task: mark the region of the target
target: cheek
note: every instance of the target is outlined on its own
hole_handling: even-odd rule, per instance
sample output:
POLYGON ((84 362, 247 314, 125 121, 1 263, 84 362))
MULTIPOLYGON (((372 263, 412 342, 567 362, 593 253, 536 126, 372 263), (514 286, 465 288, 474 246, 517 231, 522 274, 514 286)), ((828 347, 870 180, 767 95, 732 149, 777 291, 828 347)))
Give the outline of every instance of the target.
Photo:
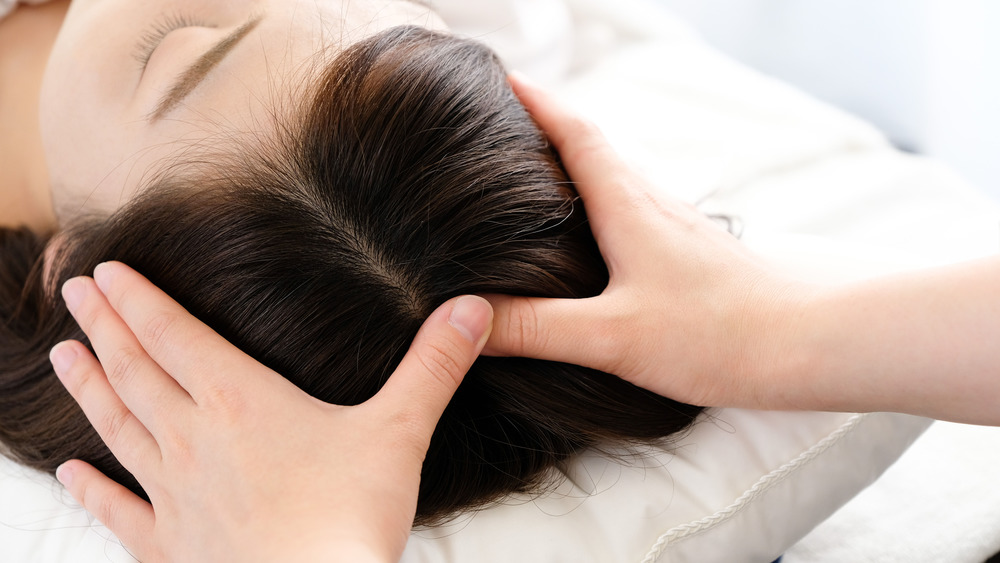
MULTIPOLYGON (((97 132, 101 110, 101 95, 93 89, 87 66, 80 61, 80 56, 60 48, 58 43, 50 59, 43 83, 40 100, 40 126, 47 165, 54 185, 65 185, 71 182, 86 182, 84 175, 86 162, 94 162, 94 151, 100 149, 101 143, 96 142, 93 134, 97 132)), ((53 190, 54 196, 58 196, 58 190, 53 190)))
POLYGON ((60 87, 55 81, 52 88, 47 91, 43 91, 40 120, 45 158, 51 182, 53 202, 57 211, 67 205, 67 199, 73 186, 86 184, 84 163, 93 156, 87 154, 94 146, 77 138, 77 132, 86 128, 80 117, 69 110, 73 102, 71 91, 60 87))
POLYGON ((89 114, 74 111, 64 120, 53 119, 49 125, 50 131, 60 133, 51 137, 45 148, 50 177, 53 203, 61 223, 86 213, 111 213, 132 199, 146 181, 165 163, 169 163, 177 153, 179 143, 163 136, 154 136, 136 121, 110 124, 89 114))
POLYGON ((132 168, 126 155, 130 152, 121 133, 123 128, 109 122, 93 112, 81 111, 80 100, 70 97, 53 103, 49 112, 42 119, 44 152, 51 183, 52 200, 61 222, 85 211, 108 211, 118 206, 125 191, 125 183, 132 168))
POLYGON ((40 121, 45 158, 51 182, 53 202, 61 221, 85 211, 108 211, 118 207, 133 190, 128 183, 141 176, 140 163, 149 152, 144 141, 145 130, 140 119, 127 117, 128 106, 105 91, 102 84, 94 84, 93 67, 72 64, 72 59, 53 58, 43 84, 40 111, 40 121))
POLYGON ((106 141, 97 141, 96 124, 91 121, 89 112, 78 111, 80 100, 65 90, 56 91, 43 100, 41 123, 44 152, 52 187, 53 202, 57 209, 63 209, 75 199, 83 199, 98 181, 99 163, 107 158, 105 151, 109 148, 106 141))
POLYGON ((53 47, 43 81, 40 102, 40 123, 44 152, 53 188, 53 200, 57 208, 73 205, 73 200, 85 201, 123 159, 122 155, 127 153, 124 141, 128 126, 127 113, 136 81, 129 51, 130 35, 119 26, 107 24, 107 13, 114 5, 74 1, 53 47))

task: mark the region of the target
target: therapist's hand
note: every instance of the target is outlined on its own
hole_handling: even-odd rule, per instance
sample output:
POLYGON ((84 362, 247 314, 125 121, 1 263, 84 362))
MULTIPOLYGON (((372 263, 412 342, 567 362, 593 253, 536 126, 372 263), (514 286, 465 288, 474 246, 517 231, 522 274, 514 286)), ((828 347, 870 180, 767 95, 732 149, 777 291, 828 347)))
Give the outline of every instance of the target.
POLYGON ((761 400, 762 368, 781 345, 768 339, 781 333, 774 330, 808 290, 803 286, 780 277, 736 239, 690 205, 661 194, 621 160, 596 128, 517 75, 510 80, 519 98, 553 143, 585 204, 592 230, 610 272, 610 284, 600 296, 579 300, 487 296, 495 310, 494 329, 484 353, 531 357, 579 364, 615 374, 638 385, 674 399, 700 405, 776 406, 773 399, 761 400))
POLYGON ((488 336, 491 318, 490 305, 478 297, 456 298, 439 307, 425 323, 404 359, 381 391, 368 402, 352 407, 335 406, 316 400, 226 342, 138 274, 120 263, 107 263, 95 270, 94 278, 74 278, 63 287, 67 304, 95 347, 100 363, 79 342, 65 342, 52 349, 55 371, 122 464, 133 473, 150 496, 150 505, 79 460, 62 465, 57 474, 74 498, 114 532, 142 562, 175 561, 396 561, 403 551, 414 516, 422 463, 436 422, 488 336))

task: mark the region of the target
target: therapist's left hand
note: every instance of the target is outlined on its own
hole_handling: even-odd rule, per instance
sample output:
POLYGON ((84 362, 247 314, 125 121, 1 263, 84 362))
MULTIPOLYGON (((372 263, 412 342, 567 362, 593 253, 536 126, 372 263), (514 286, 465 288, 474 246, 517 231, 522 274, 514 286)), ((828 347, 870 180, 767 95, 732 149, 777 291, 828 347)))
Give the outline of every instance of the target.
POLYGON ((107 263, 95 270, 94 278, 75 278, 62 289, 68 306, 92 342, 100 362, 79 342, 64 342, 53 349, 52 357, 56 372, 121 463, 132 472, 151 498, 148 504, 82 461, 72 460, 62 465, 56 474, 76 500, 101 521, 142 561, 397 561, 403 551, 414 516, 422 461, 438 419, 490 332, 492 313, 488 303, 477 297, 459 297, 444 304, 429 317, 394 374, 375 397, 356 407, 340 407, 316 400, 226 342, 138 274, 120 263, 107 263))

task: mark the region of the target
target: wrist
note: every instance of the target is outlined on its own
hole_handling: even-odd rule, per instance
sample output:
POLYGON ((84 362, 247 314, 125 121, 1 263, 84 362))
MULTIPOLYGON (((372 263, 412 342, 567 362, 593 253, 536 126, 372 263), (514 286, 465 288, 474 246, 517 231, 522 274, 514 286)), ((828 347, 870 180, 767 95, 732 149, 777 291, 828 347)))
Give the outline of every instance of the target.
POLYGON ((755 298, 748 298, 744 311, 736 373, 740 374, 739 403, 735 406, 771 410, 814 410, 818 408, 814 389, 809 385, 808 378, 814 373, 818 356, 808 340, 815 312, 822 305, 826 291, 822 287, 798 281, 769 279, 761 281, 754 290, 755 298))

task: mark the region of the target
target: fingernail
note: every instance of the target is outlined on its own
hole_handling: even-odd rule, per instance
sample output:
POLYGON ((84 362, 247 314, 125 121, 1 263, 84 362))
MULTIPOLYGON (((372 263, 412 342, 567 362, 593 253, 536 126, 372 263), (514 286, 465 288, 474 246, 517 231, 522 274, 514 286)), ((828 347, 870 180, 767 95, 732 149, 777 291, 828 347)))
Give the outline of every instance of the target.
POLYGON ((456 301, 449 318, 449 323, 465 337, 470 342, 477 343, 482 340, 490 326, 492 318, 492 309, 486 300, 476 296, 462 296, 456 301))
POLYGON ((68 310, 73 314, 82 302, 86 293, 85 282, 80 278, 71 278, 64 283, 62 289, 62 294, 68 310))
POLYGON ((110 285, 111 269, 107 263, 99 263, 94 270, 94 280, 103 293, 107 294, 110 285))
POLYGON ((77 348, 68 342, 61 342, 52 348, 49 355, 51 363, 57 373, 67 373, 71 367, 79 356, 77 348))
POLYGON ((73 471, 71 466, 68 466, 64 463, 56 468, 56 478, 64 487, 69 488, 72 483, 73 477, 73 471))

